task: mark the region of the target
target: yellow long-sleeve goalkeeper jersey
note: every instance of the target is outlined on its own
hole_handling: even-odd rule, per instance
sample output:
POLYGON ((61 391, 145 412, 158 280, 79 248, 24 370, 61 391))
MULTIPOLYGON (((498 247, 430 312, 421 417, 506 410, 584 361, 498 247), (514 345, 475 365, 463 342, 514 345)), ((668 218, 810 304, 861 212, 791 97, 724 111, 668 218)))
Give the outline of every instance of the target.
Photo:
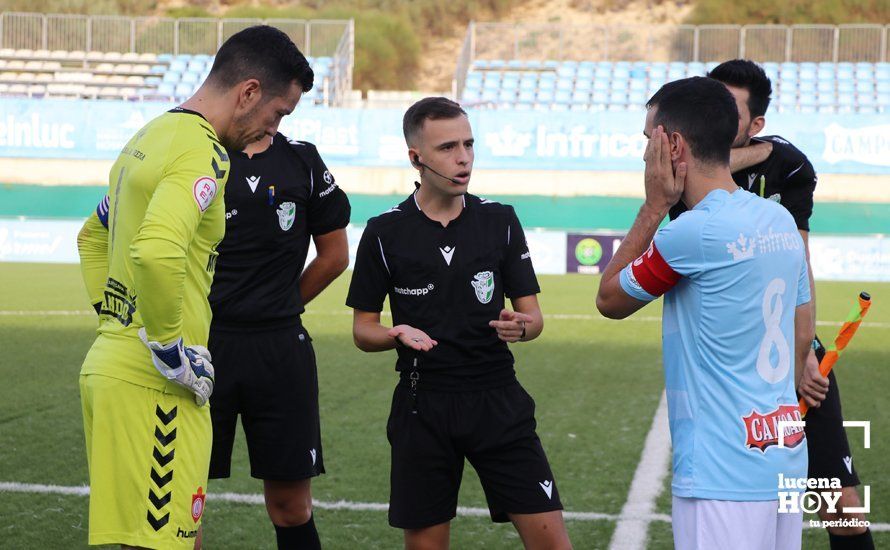
POLYGON ((182 337, 186 345, 207 345, 211 311, 207 300, 217 256, 216 249, 225 231, 224 188, 229 169, 229 160, 211 125, 198 114, 184 109, 175 109, 149 122, 123 148, 110 172, 107 201, 87 221, 78 238, 83 275, 91 301, 99 304, 100 320, 97 339, 85 359, 81 373, 105 375, 148 387, 179 392, 184 391, 167 382, 153 367, 149 351, 139 339, 138 330, 144 326, 150 339, 166 344, 182 337))

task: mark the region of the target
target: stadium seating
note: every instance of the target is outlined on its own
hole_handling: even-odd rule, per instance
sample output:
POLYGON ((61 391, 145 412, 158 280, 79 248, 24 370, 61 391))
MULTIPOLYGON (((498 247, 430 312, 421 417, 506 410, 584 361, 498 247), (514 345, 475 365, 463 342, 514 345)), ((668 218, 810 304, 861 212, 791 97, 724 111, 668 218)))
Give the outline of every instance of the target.
MULTIPOLYGON (((703 75, 718 63, 680 62, 567 61, 475 60, 467 74, 460 99, 466 104, 482 108, 530 110, 613 111, 642 110, 647 99, 666 82, 690 76, 703 75)), ((773 82, 773 108, 776 112, 863 113, 890 112, 890 63, 765 63, 763 67, 773 82)))
MULTIPOLYGON (((144 53, 98 52, 0 49, 0 95, 5 96, 180 101, 193 94, 208 75, 214 58, 208 55, 179 55, 144 53)), ((315 73, 315 88, 304 96, 301 106, 312 106, 327 103, 333 60, 329 56, 309 59, 315 73)))

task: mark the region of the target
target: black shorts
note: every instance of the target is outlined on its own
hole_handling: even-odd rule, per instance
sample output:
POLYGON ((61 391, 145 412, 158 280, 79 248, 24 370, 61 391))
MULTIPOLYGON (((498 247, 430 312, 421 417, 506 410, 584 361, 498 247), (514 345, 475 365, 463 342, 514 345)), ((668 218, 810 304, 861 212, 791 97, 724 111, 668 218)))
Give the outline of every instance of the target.
MULTIPOLYGON (((852 456, 843 423, 840 395, 834 373, 829 372, 829 388, 825 399, 818 408, 809 408, 805 417, 805 430, 808 448, 809 468, 809 478, 838 478, 844 488, 861 484, 852 462, 852 456)), ((815 352, 820 363, 825 352, 821 344, 815 352)))
POLYGON ((210 401, 213 436, 209 478, 229 478, 232 449, 237 418, 240 413, 248 448, 252 477, 266 480, 301 480, 325 473, 320 433, 317 371, 314 351, 308 333, 299 326, 257 332, 233 331, 211 328, 209 342, 215 373, 215 387, 210 401))
POLYGON ((509 522, 508 514, 540 513, 563 509, 552 473, 541 443, 535 431, 534 401, 517 381, 507 386, 479 391, 449 392, 420 389, 414 399, 410 388, 400 383, 394 391, 391 411, 387 426, 387 436, 391 445, 391 487, 389 522, 394 528, 415 529, 447 522, 455 517, 465 457, 479 475, 493 522, 509 522))

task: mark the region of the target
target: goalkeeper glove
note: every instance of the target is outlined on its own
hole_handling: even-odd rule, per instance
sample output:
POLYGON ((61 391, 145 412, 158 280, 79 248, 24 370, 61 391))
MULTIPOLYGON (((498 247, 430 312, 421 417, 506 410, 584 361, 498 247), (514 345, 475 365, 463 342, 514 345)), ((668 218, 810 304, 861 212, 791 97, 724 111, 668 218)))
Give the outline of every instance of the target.
POLYGON ((197 406, 203 406, 209 399, 214 387, 214 369, 212 365, 210 352, 204 346, 196 346, 184 347, 181 338, 170 344, 163 345, 158 342, 148 340, 145 328, 140 328, 139 335, 144 344, 151 350, 153 363, 155 367, 165 378, 182 386, 194 393, 197 406))

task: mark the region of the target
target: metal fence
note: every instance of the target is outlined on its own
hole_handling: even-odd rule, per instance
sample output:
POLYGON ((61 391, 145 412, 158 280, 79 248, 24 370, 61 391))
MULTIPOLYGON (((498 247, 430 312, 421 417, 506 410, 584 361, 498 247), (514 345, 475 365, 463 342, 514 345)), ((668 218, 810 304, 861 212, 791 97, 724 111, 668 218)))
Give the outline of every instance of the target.
POLYGON ((214 54, 222 43, 233 34, 249 26, 263 23, 276 26, 288 34, 307 56, 334 56, 345 34, 355 31, 350 20, 232 19, 132 17, 2 12, 0 16, 0 48, 48 50, 188 54, 214 54))
POLYGON ((252 25, 269 24, 281 29, 299 46, 304 54, 311 57, 333 57, 330 77, 317 85, 326 102, 337 106, 351 89, 354 64, 354 21, 347 20, 239 19, 177 18, 100 16, 3 12, 0 16, 0 48, 36 50, 55 50, 93 52, 117 52, 187 54, 215 54, 224 41, 237 32, 252 25))
POLYGON ((888 37, 890 26, 880 25, 700 25, 596 25, 580 26, 544 24, 479 23, 471 22, 466 33, 457 69, 459 83, 473 59, 672 61, 720 61, 741 56, 762 62, 775 61, 879 62, 888 60, 888 37))

